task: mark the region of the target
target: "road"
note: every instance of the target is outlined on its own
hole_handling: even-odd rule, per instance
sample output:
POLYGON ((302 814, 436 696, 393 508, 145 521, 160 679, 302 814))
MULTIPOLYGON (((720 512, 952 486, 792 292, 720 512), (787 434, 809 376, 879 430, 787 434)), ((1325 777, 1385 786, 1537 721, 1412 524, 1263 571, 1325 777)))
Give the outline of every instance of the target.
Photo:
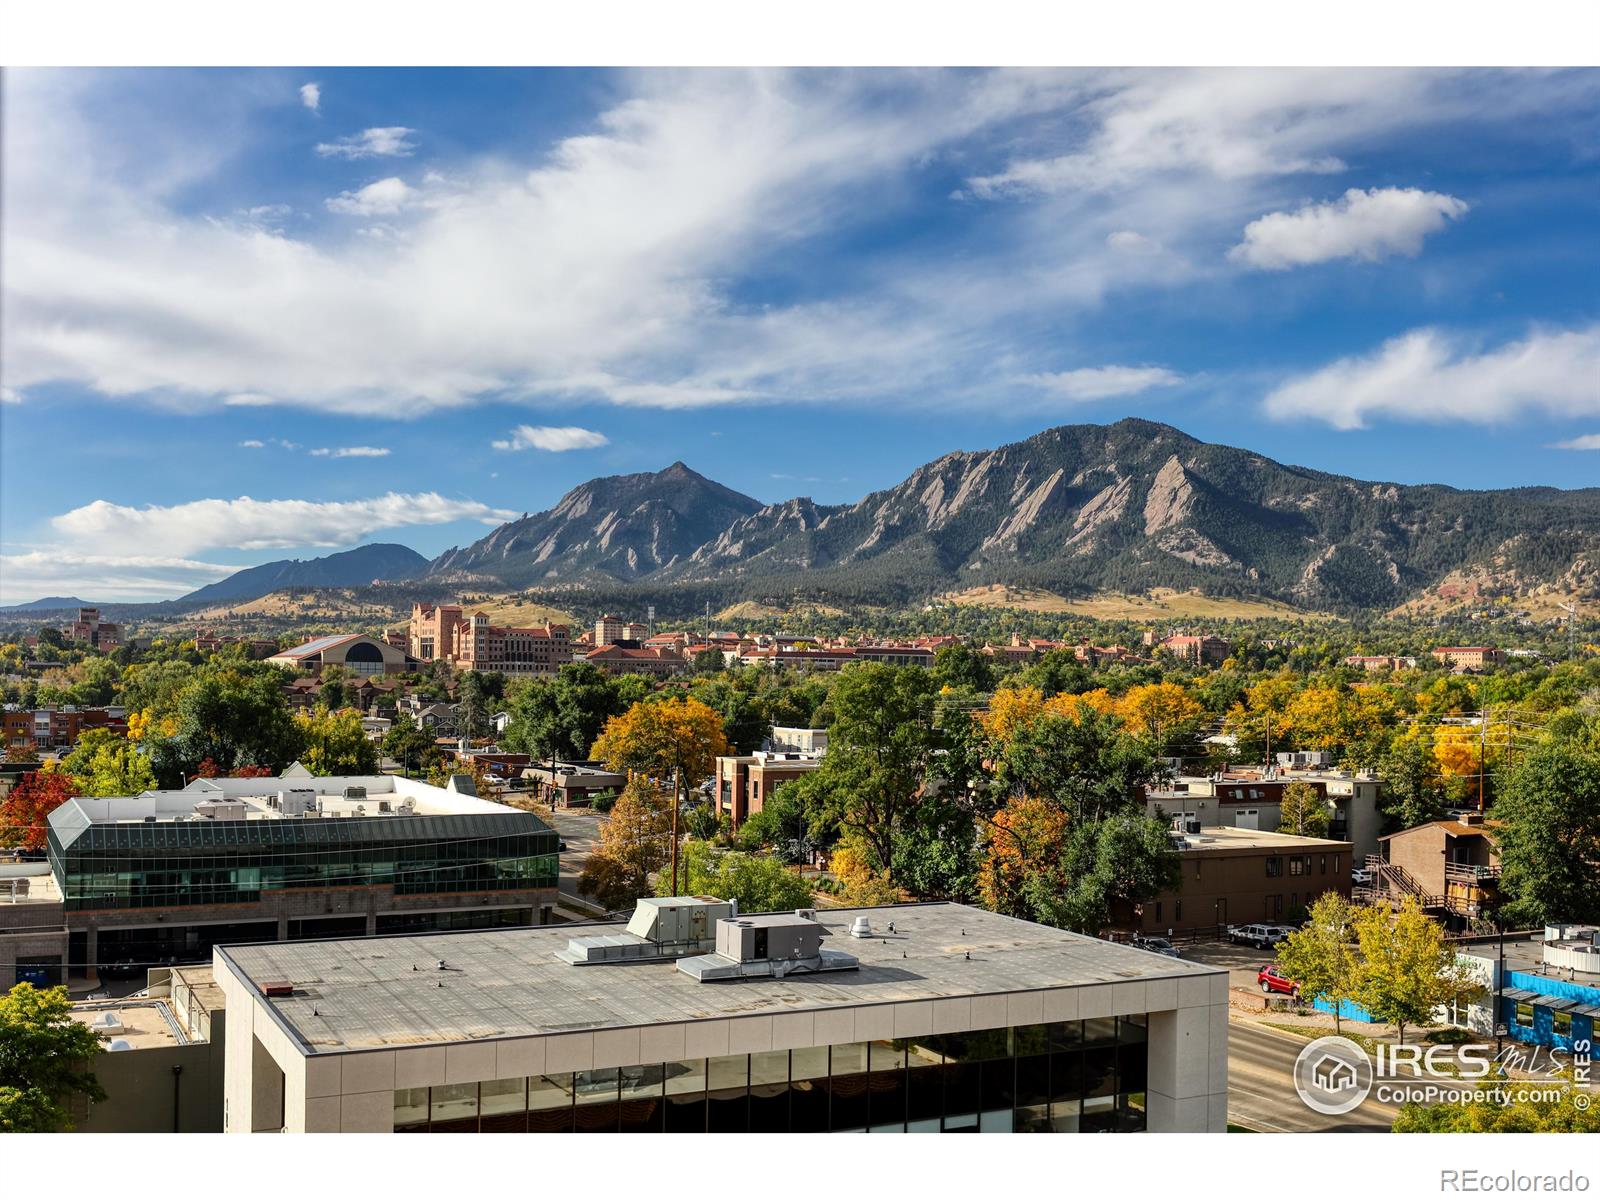
POLYGON ((552 814, 548 809, 536 809, 538 817, 557 830, 567 848, 560 855, 559 891, 565 896, 578 897, 577 879, 583 872, 587 858, 597 842, 599 817, 587 809, 558 810, 552 814))
POLYGON ((1237 1019, 1229 1021, 1229 1122, 1262 1132, 1389 1132, 1399 1108, 1370 1099, 1350 1113, 1339 1116, 1323 1116, 1306 1107, 1297 1096, 1292 1079, 1293 1064, 1307 1040, 1237 1019))

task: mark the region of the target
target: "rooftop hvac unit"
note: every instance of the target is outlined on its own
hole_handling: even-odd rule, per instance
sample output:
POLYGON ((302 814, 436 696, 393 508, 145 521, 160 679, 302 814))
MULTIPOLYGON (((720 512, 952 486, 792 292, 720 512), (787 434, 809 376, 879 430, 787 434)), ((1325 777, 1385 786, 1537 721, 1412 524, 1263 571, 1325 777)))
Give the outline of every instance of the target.
POLYGON ((574 965, 630 961, 653 961, 706 952, 715 948, 717 923, 735 914, 738 908, 734 902, 702 896, 696 897, 641 898, 624 932, 572 938, 564 949, 554 952, 557 958, 574 965))
POLYGON ((351 799, 364 800, 367 796, 367 790, 365 786, 359 785, 349 785, 344 790, 344 798, 351 799))
POLYGON ((717 922, 716 953, 678 960, 677 969, 703 983, 754 978, 782 978, 794 974, 856 969, 860 960, 853 955, 821 948, 827 932, 818 921, 785 912, 726 919, 717 922))
POLYGON ((391 803, 387 800, 380 800, 378 803, 378 811, 381 813, 387 813, 391 812, 391 803))
POLYGON ((316 807, 316 792, 312 789, 296 788, 281 790, 272 798, 273 806, 286 816, 298 816, 316 807))

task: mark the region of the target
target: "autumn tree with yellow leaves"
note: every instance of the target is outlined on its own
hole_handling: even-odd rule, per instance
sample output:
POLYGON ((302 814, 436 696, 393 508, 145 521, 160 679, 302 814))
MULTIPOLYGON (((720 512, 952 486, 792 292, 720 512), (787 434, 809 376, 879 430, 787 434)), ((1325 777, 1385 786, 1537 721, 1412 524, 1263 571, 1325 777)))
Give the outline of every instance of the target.
POLYGON ((674 802, 671 806, 671 859, 673 887, 677 885, 678 814, 693 787, 713 770, 716 757, 729 753, 722 715, 694 697, 676 697, 662 701, 638 701, 619 716, 610 718, 591 749, 591 757, 603 761, 611 770, 639 773, 673 788, 674 802))

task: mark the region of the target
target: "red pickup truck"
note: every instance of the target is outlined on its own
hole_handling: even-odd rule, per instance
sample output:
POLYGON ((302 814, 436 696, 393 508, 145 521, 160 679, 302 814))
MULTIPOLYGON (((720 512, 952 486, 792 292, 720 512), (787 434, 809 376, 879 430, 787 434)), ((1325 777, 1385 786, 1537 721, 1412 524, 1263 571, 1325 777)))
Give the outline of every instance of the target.
POLYGON ((1258 973, 1258 984, 1263 994, 1285 994, 1297 999, 1300 994, 1300 986, 1290 979, 1274 964, 1262 968, 1258 973))

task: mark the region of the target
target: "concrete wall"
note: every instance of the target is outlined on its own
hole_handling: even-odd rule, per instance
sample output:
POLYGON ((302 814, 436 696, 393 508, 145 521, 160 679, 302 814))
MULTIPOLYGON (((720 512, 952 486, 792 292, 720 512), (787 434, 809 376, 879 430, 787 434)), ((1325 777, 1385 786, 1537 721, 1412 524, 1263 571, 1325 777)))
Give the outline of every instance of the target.
POLYGON ((76 1121, 77 1131, 95 1133, 222 1132, 223 1123, 225 1036, 226 1013, 212 1013, 213 1041, 103 1053, 94 1061, 93 1072, 107 1093, 107 1100, 90 1106, 87 1116, 76 1121), (175 1085, 174 1068, 181 1070, 175 1085))
POLYGON ((279 1029, 263 998, 218 957, 214 974, 227 995, 230 1037, 226 1097, 232 1132, 249 1130, 251 1106, 259 1107, 279 1070, 284 1080, 284 1128, 289 1132, 387 1132, 393 1129, 393 1091, 401 1089, 844 1043, 1070 1020, 1149 1013, 1148 1129, 1153 1132, 1224 1132, 1227 1106, 1227 975, 1223 971, 1172 978, 631 1027, 408 1048, 307 1055, 279 1029))

